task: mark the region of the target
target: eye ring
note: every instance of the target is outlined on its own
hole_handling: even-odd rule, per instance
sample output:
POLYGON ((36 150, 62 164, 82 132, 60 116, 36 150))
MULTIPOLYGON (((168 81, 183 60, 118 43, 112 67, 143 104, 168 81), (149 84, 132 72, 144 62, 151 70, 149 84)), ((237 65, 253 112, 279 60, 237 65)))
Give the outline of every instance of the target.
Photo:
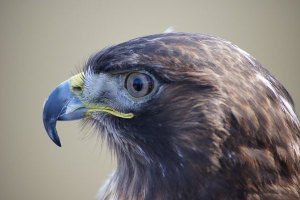
POLYGON ((146 96, 152 92, 154 88, 154 82, 151 76, 145 73, 138 72, 134 72, 129 74, 128 74, 125 81, 125 87, 128 92, 132 97, 137 98, 145 97, 146 96))

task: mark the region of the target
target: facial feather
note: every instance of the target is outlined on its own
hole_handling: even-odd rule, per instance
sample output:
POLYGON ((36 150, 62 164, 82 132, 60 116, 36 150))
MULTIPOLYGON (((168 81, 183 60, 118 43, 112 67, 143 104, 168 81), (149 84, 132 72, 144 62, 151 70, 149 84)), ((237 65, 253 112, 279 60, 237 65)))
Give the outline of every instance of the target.
MULTIPOLYGON (((105 49, 91 56, 83 70, 85 75, 83 95, 85 100, 103 104, 121 112, 131 112, 134 117, 127 119, 103 112, 94 112, 86 120, 94 124, 97 131, 101 134, 117 157, 118 166, 111 178, 100 192, 99 199, 146 199, 226 199, 299 199, 300 189, 300 137, 299 122, 295 113, 292 99, 281 83, 264 68, 250 55, 231 43, 216 37, 203 34, 177 33, 165 33, 137 38, 105 49), (124 86, 130 73, 142 74, 151 86, 151 91, 141 98, 133 98, 124 86)), ((135 79, 133 86, 138 90, 143 88, 140 79, 135 79)))

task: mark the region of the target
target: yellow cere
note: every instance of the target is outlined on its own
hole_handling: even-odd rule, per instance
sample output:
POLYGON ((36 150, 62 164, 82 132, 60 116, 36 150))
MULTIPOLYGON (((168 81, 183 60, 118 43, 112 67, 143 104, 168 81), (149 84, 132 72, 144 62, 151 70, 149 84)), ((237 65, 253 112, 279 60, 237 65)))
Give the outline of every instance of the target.
MULTIPOLYGON (((92 105, 87 102, 81 102, 85 105, 84 106, 89 110, 85 113, 86 117, 90 117, 90 114, 94 112, 106 112, 111 114, 115 116, 127 119, 130 119, 134 117, 134 114, 132 113, 125 113, 121 112, 102 104, 100 105, 92 105)), ((74 91, 73 88, 77 87, 81 87, 79 88, 83 89, 83 78, 84 74, 82 73, 78 73, 80 74, 75 75, 70 78, 70 91, 77 96, 74 91)))
POLYGON ((80 74, 75 75, 70 78, 70 91, 74 94, 76 93, 72 90, 74 89, 72 88, 79 87, 82 89, 83 85, 83 78, 84 74, 82 73, 78 73, 80 74))

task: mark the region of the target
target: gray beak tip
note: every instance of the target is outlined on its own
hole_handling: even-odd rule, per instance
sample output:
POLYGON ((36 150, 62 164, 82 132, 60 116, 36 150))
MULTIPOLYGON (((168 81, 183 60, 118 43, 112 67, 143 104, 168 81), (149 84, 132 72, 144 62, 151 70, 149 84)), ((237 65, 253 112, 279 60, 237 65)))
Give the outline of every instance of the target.
POLYGON ((61 147, 61 145, 59 137, 57 133, 56 126, 56 120, 45 120, 44 118, 44 126, 48 135, 51 139, 57 146, 61 147))

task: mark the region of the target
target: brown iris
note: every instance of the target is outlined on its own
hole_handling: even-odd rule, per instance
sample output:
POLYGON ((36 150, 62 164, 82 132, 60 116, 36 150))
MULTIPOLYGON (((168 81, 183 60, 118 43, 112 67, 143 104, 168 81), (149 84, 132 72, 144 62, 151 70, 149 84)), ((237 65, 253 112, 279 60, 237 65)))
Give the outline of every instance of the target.
POLYGON ((150 93, 153 89, 153 87, 154 83, 152 78, 148 75, 143 73, 134 72, 136 73, 132 73, 127 76, 125 84, 127 90, 130 95, 136 98, 144 97, 145 96, 150 93))

